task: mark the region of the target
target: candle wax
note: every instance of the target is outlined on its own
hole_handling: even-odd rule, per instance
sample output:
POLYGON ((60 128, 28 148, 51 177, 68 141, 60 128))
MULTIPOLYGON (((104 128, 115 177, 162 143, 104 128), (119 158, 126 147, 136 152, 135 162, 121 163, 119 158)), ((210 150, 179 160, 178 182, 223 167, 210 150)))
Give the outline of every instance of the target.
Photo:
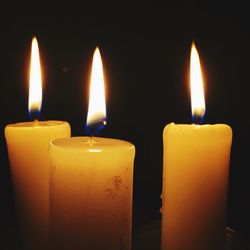
POLYGON ((104 249, 115 250, 120 249, 127 250, 131 249, 132 207, 133 173, 133 164, 135 153, 135 148, 131 143, 121 140, 93 137, 95 138, 83 137, 74 137, 69 139, 57 139, 52 141, 50 145, 51 175, 51 195, 50 199, 51 209, 51 227, 52 249, 86 249, 91 250, 104 249))
POLYGON ((165 250, 202 250, 219 250, 223 249, 226 218, 226 210, 230 153, 232 138, 232 131, 230 127, 224 124, 206 125, 197 125, 177 124, 171 123, 165 127, 163 134, 164 152, 163 166, 162 215, 162 249, 165 250))
POLYGON ((7 143, 11 172, 15 198, 17 215, 22 238, 25 249, 40 250, 48 249, 49 215, 49 166, 48 149, 50 140, 60 137, 70 137, 70 127, 68 123, 63 121, 40 121, 38 122, 26 122, 7 125, 5 129, 5 135, 7 143))

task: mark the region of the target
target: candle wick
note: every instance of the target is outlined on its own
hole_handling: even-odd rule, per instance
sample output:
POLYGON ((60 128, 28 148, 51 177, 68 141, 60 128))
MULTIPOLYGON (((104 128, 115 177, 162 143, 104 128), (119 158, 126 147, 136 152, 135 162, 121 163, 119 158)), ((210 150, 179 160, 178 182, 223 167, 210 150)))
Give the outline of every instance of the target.
POLYGON ((192 118, 192 123, 196 125, 201 125, 203 122, 203 116, 195 115, 193 115, 192 118))
POLYGON ((34 126, 38 126, 38 122, 39 123, 37 118, 36 120, 35 118, 34 122, 34 126))
POLYGON ((89 145, 92 146, 93 146, 94 142, 94 139, 92 134, 89 139, 89 145))
POLYGON ((97 134, 106 126, 107 126, 107 122, 104 118, 103 120, 101 120, 96 123, 92 124, 88 126, 87 127, 87 134, 91 137, 92 137, 97 134))

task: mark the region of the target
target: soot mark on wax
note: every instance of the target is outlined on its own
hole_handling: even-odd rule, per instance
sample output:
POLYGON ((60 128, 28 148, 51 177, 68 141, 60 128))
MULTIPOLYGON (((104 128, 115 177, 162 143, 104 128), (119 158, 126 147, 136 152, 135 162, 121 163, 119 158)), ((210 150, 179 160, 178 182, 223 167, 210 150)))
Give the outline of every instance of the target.
POLYGON ((113 177, 107 180, 106 185, 105 192, 108 198, 112 200, 114 200, 117 196, 120 191, 121 191, 122 181, 121 177, 119 176, 113 176, 113 177))

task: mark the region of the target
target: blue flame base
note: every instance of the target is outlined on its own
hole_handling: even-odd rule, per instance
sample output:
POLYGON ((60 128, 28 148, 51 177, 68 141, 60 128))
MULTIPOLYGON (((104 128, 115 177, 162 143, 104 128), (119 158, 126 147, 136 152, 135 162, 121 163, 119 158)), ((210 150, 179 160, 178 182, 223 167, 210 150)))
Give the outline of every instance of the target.
POLYGON ((29 111, 29 118, 31 121, 36 120, 37 120, 41 117, 40 116, 41 111, 34 110, 30 110, 32 111, 29 111))
POLYGON ((201 116, 195 115, 193 116, 192 117, 192 123, 194 124, 201 125, 202 124, 204 119, 203 120, 204 116, 201 116))
POLYGON ((103 128, 107 126, 107 120, 101 120, 97 123, 88 125, 85 127, 85 131, 86 135, 90 136, 94 136, 98 134, 103 128))

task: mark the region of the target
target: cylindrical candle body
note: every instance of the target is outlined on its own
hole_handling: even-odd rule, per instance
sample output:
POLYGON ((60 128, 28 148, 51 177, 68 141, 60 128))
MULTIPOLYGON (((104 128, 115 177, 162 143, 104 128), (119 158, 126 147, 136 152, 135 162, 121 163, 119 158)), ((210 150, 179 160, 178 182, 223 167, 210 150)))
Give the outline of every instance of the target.
POLYGON ((52 249, 78 249, 99 250, 104 249, 115 250, 120 249, 127 250, 131 249, 132 205, 133 175, 133 165, 135 153, 135 148, 131 143, 120 140, 101 138, 92 138, 91 140, 87 137, 75 137, 68 139, 59 139, 53 140, 50 144, 51 176, 50 205, 51 239, 52 249))
POLYGON ((42 249, 40 250, 48 249, 49 215, 49 173, 50 173, 48 149, 50 140, 61 137, 70 137, 70 127, 67 122, 59 121, 41 121, 37 122, 26 122, 7 125, 5 129, 5 135, 7 143, 12 179, 16 204, 16 208, 21 235, 25 249, 42 249))
POLYGON ((231 143, 232 139, 232 129, 227 125, 222 124, 210 125, 176 125, 173 122, 165 127, 163 134, 164 153, 163 160, 162 218, 162 250, 218 250, 223 249, 225 228, 228 181, 231 143))

